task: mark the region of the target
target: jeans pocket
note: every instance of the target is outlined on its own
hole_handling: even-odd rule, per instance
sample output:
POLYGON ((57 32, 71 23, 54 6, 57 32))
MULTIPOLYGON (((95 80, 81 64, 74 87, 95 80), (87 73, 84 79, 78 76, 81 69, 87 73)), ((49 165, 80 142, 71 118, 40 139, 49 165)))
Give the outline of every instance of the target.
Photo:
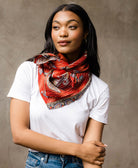
POLYGON ((26 164, 25 168, 36 168, 40 166, 41 160, 39 160, 39 159, 34 157, 33 155, 29 154, 26 161, 26 164))

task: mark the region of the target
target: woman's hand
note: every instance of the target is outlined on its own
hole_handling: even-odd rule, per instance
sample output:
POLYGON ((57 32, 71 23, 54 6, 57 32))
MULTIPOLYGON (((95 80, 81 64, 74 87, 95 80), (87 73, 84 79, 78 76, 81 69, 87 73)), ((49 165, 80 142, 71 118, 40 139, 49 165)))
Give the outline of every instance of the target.
POLYGON ((101 166, 104 162, 105 150, 106 152, 105 147, 108 145, 105 145, 102 143, 98 141, 88 141, 90 142, 85 142, 82 144, 81 145, 80 151, 77 156, 78 157, 82 158, 81 159, 86 161, 92 164, 101 166))
MULTIPOLYGON (((39 151, 46 153, 50 153, 67 155, 71 155, 79 157, 83 160, 91 164, 96 165, 101 165, 103 162, 105 154, 105 145, 98 141, 93 140, 95 141, 90 140, 91 138, 89 135, 90 139, 86 137, 87 133, 86 133, 85 137, 83 144, 79 144, 57 140, 53 138, 41 134, 29 129, 29 110, 30 104, 27 102, 15 99, 11 99, 10 115, 11 127, 13 138, 14 143, 39 151)), ((92 138, 92 139, 96 139, 97 138, 92 138)), ((95 132, 100 132, 98 131, 97 131, 95 132)))
POLYGON ((46 153, 60 154, 67 155, 74 155, 92 163, 96 163, 94 162, 98 156, 100 156, 98 151, 100 151, 101 147, 97 146, 96 147, 96 143, 98 145, 98 142, 91 141, 83 144, 79 144, 57 140, 53 138, 41 134, 29 129, 29 112, 30 104, 27 102, 13 98, 12 100, 11 98, 10 115, 11 127, 13 138, 14 143, 39 151, 46 153))

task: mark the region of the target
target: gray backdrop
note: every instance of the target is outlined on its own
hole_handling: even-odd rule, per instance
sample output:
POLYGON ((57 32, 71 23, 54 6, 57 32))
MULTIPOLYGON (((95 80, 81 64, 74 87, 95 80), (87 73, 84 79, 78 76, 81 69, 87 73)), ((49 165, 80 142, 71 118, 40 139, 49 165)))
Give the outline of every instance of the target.
MULTIPOLYGON (((138 71, 137 67, 138 39, 138 19, 137 17, 138 11, 136 7, 138 6, 136 0, 74 0, 73 2, 80 4, 85 8, 92 20, 97 31, 99 49, 99 53, 101 61, 101 69, 102 71, 101 78, 109 84, 111 97, 109 112, 109 124, 105 127, 103 141, 108 145, 107 150, 107 154, 104 166, 106 168, 138 168, 138 128, 137 124, 138 120, 138 110, 137 106, 138 100, 137 96, 138 86, 138 71)), ((9 111, 9 100, 6 96, 13 81, 17 67, 26 59, 33 56, 41 51, 44 45, 44 32, 47 19, 54 8, 63 3, 72 2, 68 0, 0 0, 0 81, 0 168, 23 168, 26 157, 27 149, 13 144, 10 130, 9 111)))

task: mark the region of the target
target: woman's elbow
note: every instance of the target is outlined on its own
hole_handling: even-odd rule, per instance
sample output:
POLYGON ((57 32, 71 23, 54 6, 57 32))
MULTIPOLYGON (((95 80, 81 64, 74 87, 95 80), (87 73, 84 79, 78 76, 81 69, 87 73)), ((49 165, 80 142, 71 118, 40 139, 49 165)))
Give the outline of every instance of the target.
POLYGON ((15 130, 17 131, 12 131, 12 140, 14 144, 17 144, 22 145, 22 144, 24 140, 26 129, 22 130, 17 130, 19 131, 15 130))
POLYGON ((12 132, 12 140, 14 144, 20 144, 21 142, 21 135, 17 132, 12 132))

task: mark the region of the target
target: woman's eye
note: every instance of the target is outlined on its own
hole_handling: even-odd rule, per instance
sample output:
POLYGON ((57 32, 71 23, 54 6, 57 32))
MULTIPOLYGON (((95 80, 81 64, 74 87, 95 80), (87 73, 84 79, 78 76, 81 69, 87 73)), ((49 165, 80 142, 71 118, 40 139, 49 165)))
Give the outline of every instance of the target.
POLYGON ((54 30, 58 30, 59 28, 59 26, 54 26, 52 27, 54 30))
POLYGON ((76 26, 70 26, 68 27, 72 30, 74 30, 78 27, 76 26))

